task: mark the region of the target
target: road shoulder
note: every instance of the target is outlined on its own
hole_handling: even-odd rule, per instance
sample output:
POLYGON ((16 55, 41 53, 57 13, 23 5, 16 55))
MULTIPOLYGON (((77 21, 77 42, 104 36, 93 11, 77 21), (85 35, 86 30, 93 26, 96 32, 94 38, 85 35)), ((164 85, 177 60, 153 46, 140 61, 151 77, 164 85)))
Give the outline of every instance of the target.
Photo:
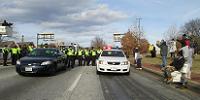
MULTIPOLYGON (((190 80, 189 79, 188 85, 188 89, 194 92, 199 93, 200 93, 200 83, 190 80)), ((144 71, 149 72, 158 76, 161 77, 163 76, 161 71, 155 70, 152 68, 147 67, 149 66, 143 66, 144 71)), ((132 67, 134 67, 133 64, 132 67)))

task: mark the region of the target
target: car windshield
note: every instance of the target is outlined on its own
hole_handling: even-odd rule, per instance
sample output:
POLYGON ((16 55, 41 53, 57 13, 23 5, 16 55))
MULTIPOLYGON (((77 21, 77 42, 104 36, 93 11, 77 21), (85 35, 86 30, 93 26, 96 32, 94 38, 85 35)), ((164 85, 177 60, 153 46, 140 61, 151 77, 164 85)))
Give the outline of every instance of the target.
POLYGON ((54 49, 35 49, 27 56, 36 57, 53 57, 57 55, 58 53, 58 51, 54 49))
POLYGON ((122 51, 103 51, 101 56, 105 56, 114 57, 124 57, 124 53, 123 55, 122 51))

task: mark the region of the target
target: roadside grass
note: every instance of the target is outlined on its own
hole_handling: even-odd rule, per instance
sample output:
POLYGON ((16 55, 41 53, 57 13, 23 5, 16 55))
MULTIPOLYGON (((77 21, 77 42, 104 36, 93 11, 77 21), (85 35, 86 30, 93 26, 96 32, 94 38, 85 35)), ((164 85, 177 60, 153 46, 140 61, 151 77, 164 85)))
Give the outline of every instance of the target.
MULTIPOLYGON (((150 54, 145 55, 147 56, 143 56, 142 63, 148 64, 159 65, 162 63, 161 56, 159 55, 156 56, 158 57, 152 58, 149 56, 150 54)), ((200 74, 200 55, 196 55, 194 59, 193 60, 192 73, 199 74, 200 74)), ((167 63, 168 61, 168 66, 170 64, 171 60, 168 56, 167 63)))
POLYGON ((200 55, 196 55, 193 60, 192 73, 195 73, 200 74, 200 55))

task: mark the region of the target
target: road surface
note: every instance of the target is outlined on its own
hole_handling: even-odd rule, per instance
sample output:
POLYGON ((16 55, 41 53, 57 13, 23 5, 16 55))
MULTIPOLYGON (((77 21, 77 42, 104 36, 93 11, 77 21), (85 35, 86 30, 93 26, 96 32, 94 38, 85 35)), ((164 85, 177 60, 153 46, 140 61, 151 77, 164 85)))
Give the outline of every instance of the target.
POLYGON ((63 71, 59 72, 54 76, 41 75, 33 76, 34 75, 28 76, 21 76, 16 73, 14 66, 7 66, 10 68, 1 68, 3 66, 0 66, 0 96, 0 100, 200 100, 200 94, 191 91, 187 89, 177 89, 172 85, 167 85, 161 82, 160 78, 149 73, 142 71, 136 70, 133 68, 131 68, 131 73, 129 76, 116 74, 108 74, 96 75, 96 71, 94 66, 86 66, 76 67, 72 69, 67 69, 67 71, 63 71))

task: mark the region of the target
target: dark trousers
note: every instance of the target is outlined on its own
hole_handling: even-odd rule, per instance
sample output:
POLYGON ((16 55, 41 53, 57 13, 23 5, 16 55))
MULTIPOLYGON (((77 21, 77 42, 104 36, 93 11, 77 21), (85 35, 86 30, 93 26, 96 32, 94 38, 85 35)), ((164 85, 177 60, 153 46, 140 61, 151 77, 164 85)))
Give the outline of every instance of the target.
POLYGON ((68 67, 69 67, 73 68, 75 64, 75 56, 69 56, 68 59, 68 67))
POLYGON ((68 59, 68 55, 65 59, 65 65, 68 66, 68 61, 69 63, 68 59))
POLYGON ((139 58, 141 59, 137 59, 136 64, 137 64, 137 68, 142 68, 142 65, 141 60, 143 59, 139 58))
POLYGON ((17 57, 18 57, 17 54, 12 54, 12 65, 16 65, 17 57))
POLYGON ((82 66, 83 57, 82 56, 78 56, 79 67, 80 66, 82 66))
POLYGON ((90 57, 88 56, 86 56, 84 62, 85 65, 89 66, 90 64, 90 57))
POLYGON ((92 62, 92 66, 96 66, 96 56, 92 56, 91 58, 92 62))
POLYGON ((67 62, 67 66, 70 67, 72 67, 72 56, 68 56, 67 62))
POLYGON ((8 54, 3 54, 3 58, 4 62, 3 60, 3 65, 6 66, 7 64, 7 62, 8 54))

